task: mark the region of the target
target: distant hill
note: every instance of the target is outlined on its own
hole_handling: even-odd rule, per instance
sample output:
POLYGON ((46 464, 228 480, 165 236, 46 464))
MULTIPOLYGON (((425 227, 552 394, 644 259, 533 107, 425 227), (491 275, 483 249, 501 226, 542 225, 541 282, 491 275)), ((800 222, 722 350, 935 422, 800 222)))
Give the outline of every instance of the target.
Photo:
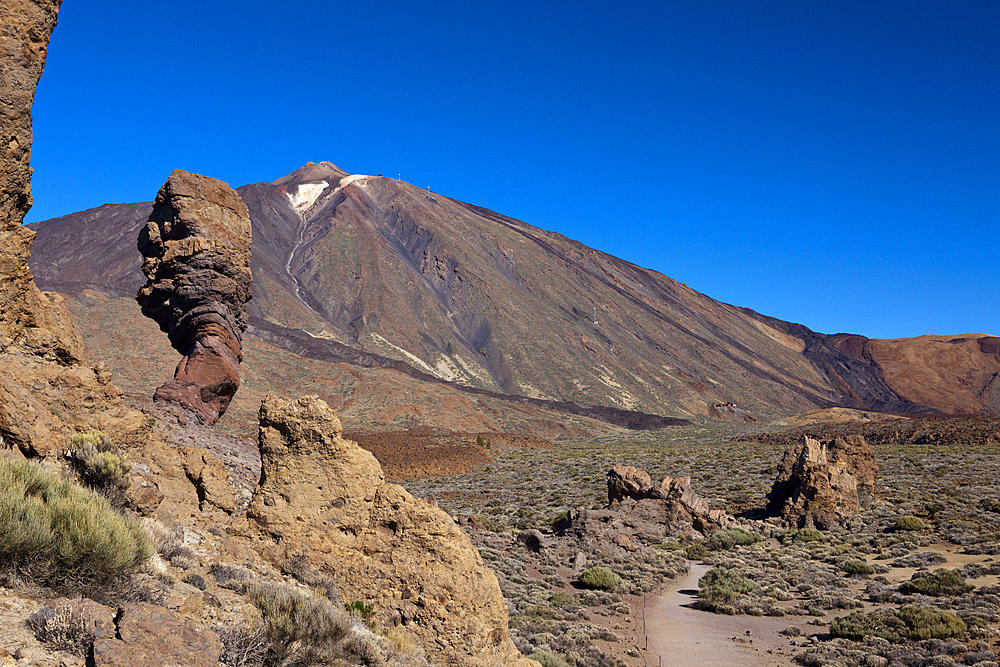
MULTIPOLYGON (((349 174, 326 162, 312 163, 276 181, 239 187, 253 220, 254 300, 250 303, 251 337, 311 358, 371 366, 394 366, 420 380, 436 379, 493 393, 681 418, 705 418, 714 402, 732 403, 762 419, 836 406, 903 414, 1000 412, 1000 338, 978 334, 885 341, 844 334, 828 335, 711 299, 665 276, 517 220, 389 178, 349 174)), ((135 240, 152 204, 109 205, 30 225, 38 233, 30 263, 39 287, 78 297, 87 288, 130 300, 143 280, 135 240)), ((675 248, 665 252, 698 252, 698 248, 675 248)))

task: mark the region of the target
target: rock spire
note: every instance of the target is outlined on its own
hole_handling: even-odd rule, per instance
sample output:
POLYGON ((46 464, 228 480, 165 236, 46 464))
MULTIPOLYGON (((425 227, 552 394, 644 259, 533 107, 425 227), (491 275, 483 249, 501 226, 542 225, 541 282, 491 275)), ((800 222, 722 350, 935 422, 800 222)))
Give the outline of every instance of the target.
POLYGON ((239 365, 242 360, 241 340, 248 323, 245 305, 251 298, 251 225, 247 207, 236 192, 219 180, 176 169, 158 193, 146 226, 140 233, 138 248, 144 259, 142 269, 148 280, 136 296, 144 315, 155 320, 169 337, 172 346, 183 355, 172 379, 156 390, 154 400, 177 403, 194 412, 209 424, 214 424, 225 412, 239 385, 239 365))

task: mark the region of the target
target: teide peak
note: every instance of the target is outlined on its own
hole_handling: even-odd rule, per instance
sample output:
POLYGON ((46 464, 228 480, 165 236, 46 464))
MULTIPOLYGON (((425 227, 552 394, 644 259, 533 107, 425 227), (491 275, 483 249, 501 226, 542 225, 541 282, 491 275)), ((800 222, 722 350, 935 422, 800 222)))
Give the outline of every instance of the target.
MULTIPOLYGON (((766 418, 837 406, 906 413, 937 412, 998 412, 1000 403, 1000 341, 993 336, 925 337, 900 341, 877 341, 858 336, 830 336, 713 300, 669 278, 517 220, 386 177, 348 174, 329 162, 311 163, 272 183, 258 183, 237 188, 253 221, 254 300, 248 304, 249 335, 303 355, 365 365, 394 366, 415 376, 501 394, 671 416, 708 418, 715 403, 739 406, 731 412, 766 418), (901 369, 899 349, 919 363, 901 369)), ((87 287, 123 296, 142 283, 137 257, 107 240, 139 229, 150 209, 133 205, 107 206, 32 226, 39 233, 32 267, 40 284, 72 294, 87 287), (71 258, 53 241, 67 225, 85 226, 71 258)))

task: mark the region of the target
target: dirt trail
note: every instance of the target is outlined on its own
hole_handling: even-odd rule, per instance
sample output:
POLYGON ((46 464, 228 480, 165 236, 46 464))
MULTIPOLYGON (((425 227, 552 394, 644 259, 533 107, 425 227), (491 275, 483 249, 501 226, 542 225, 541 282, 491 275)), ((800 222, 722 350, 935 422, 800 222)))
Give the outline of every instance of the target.
POLYGON ((709 613, 692 608, 697 596, 699 578, 710 568, 706 565, 692 563, 689 573, 673 581, 664 597, 652 599, 647 603, 646 622, 650 652, 659 657, 662 667, 688 667, 692 665, 711 665, 715 667, 784 667, 793 665, 788 639, 777 633, 792 624, 788 618, 729 616, 709 613))

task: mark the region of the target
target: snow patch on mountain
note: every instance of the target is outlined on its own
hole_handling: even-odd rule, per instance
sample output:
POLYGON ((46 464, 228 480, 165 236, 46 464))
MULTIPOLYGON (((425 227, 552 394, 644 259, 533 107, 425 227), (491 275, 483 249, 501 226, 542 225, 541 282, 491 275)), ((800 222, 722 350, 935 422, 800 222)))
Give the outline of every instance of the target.
POLYGON ((293 207, 300 215, 310 207, 325 189, 329 186, 329 182, 324 180, 316 183, 302 183, 297 186, 294 193, 290 192, 287 195, 293 207))

